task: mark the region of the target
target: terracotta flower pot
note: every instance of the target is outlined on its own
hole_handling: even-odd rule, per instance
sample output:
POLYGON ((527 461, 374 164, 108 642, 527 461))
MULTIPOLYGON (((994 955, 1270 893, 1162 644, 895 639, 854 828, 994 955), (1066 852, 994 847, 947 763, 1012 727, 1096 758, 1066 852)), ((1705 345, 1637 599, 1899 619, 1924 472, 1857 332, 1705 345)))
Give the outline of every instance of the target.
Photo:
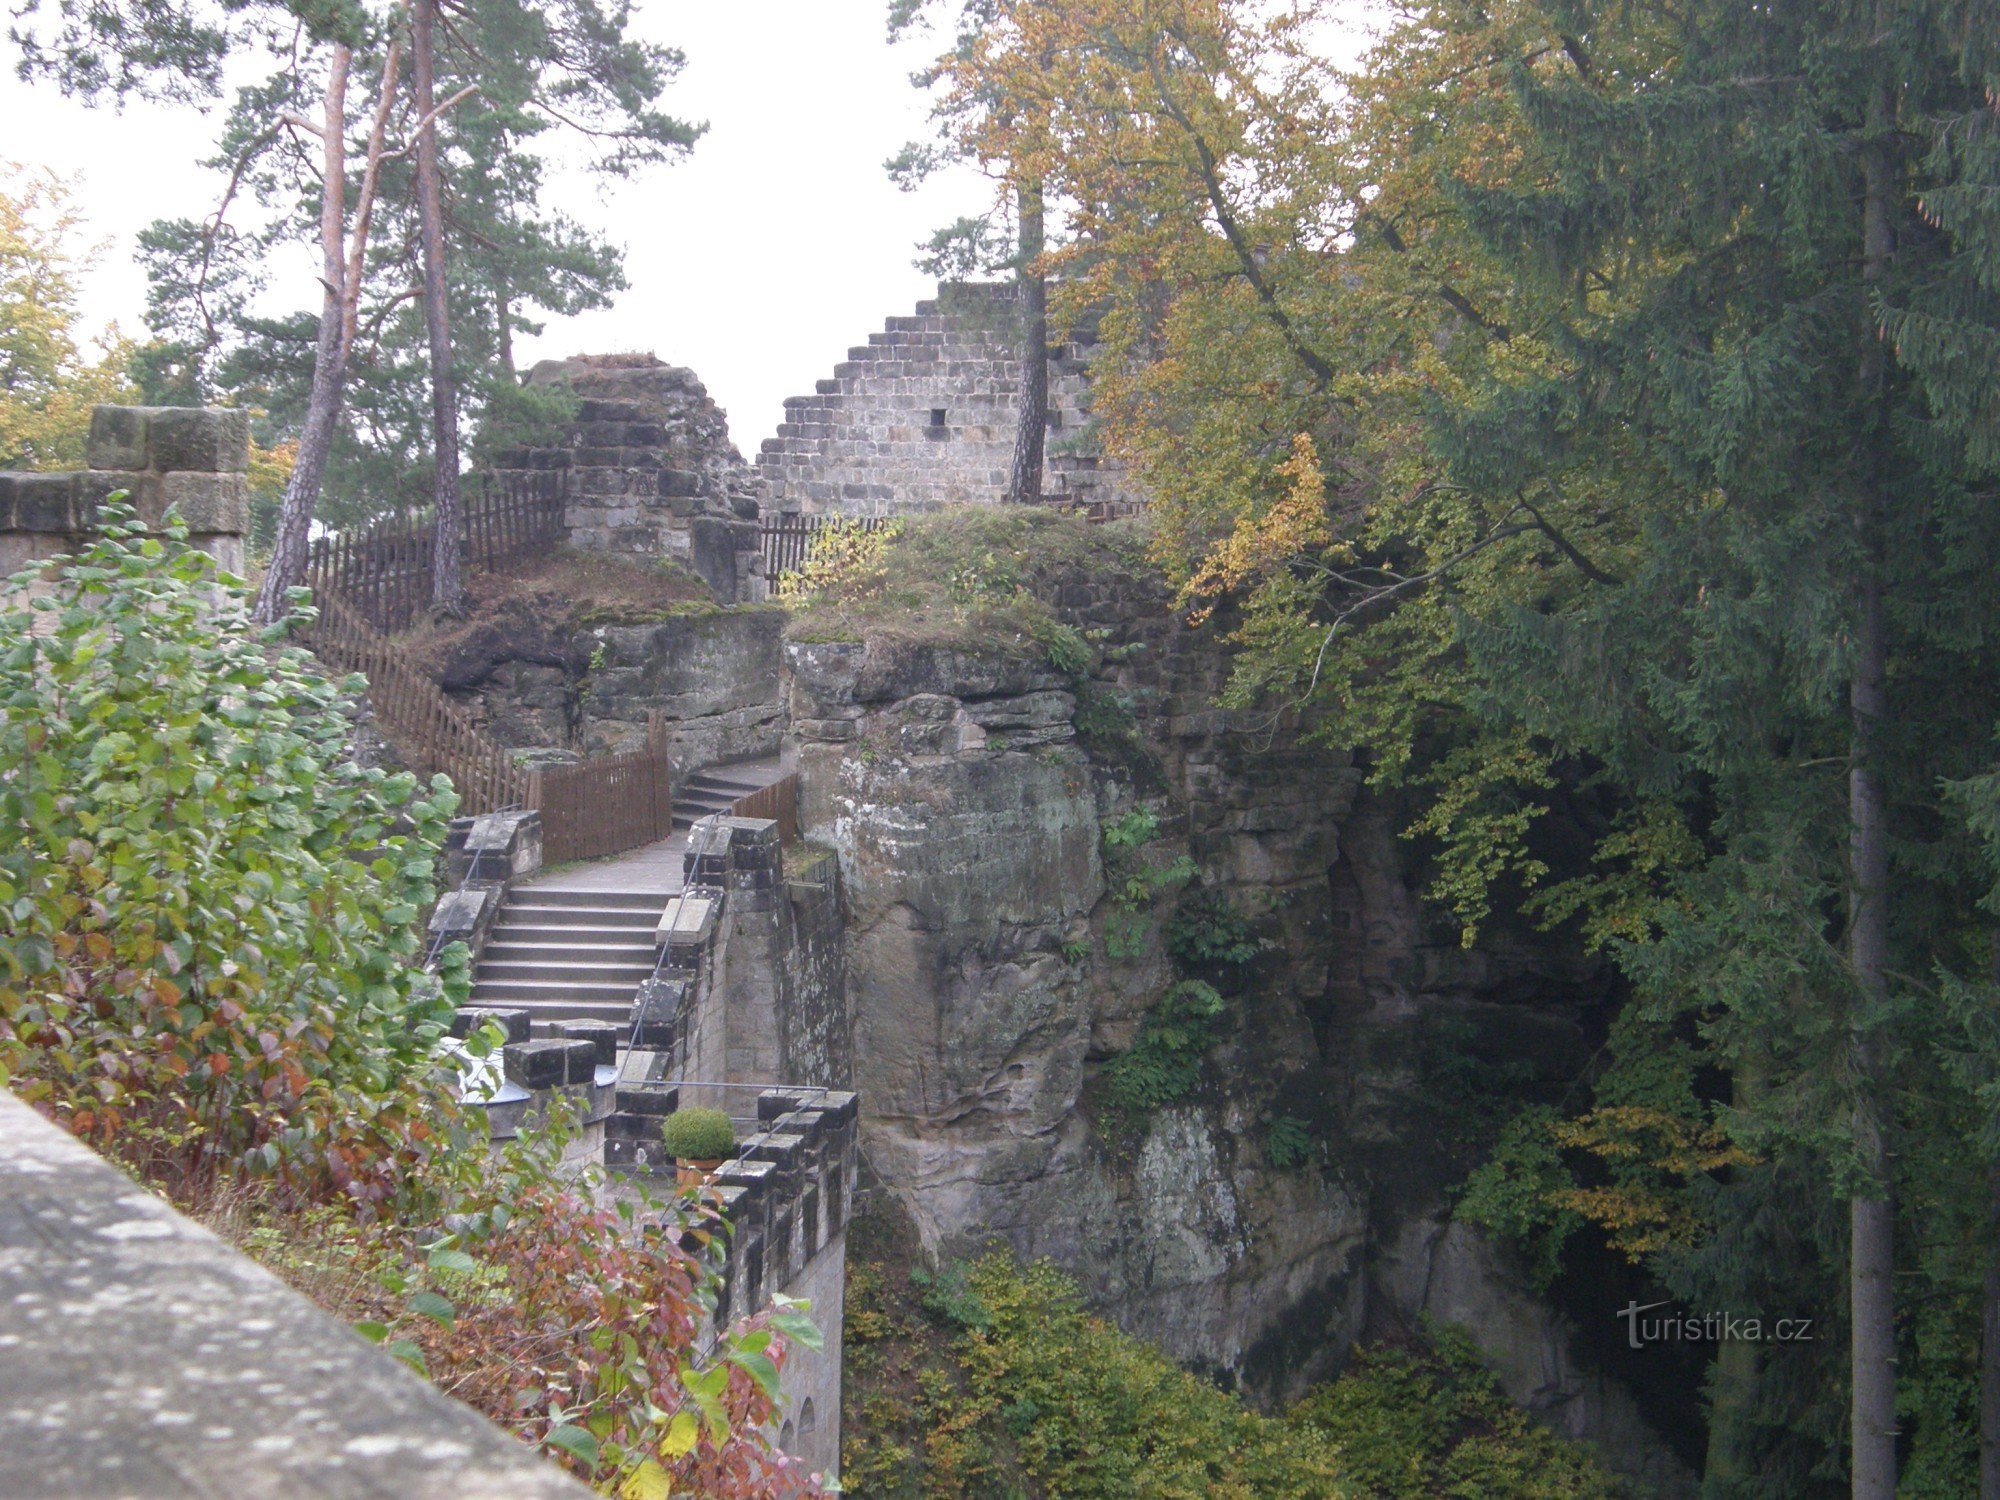
POLYGON ((723 1158, 695 1160, 676 1159, 676 1182, 677 1190, 684 1193, 698 1190, 709 1182, 722 1163, 723 1158))

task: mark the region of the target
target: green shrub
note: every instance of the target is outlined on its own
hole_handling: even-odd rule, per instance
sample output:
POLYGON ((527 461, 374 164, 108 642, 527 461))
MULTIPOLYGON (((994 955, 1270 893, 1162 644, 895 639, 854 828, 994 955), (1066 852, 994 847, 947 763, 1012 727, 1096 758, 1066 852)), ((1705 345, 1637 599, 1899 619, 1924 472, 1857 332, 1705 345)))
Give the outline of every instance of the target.
POLYGON ((1580 1215, 1560 1203, 1561 1196, 1577 1187, 1552 1130, 1558 1115, 1547 1106, 1532 1106, 1518 1115, 1502 1131, 1490 1157, 1468 1177, 1455 1208, 1456 1217, 1492 1231, 1498 1237, 1512 1244, 1524 1257, 1532 1286, 1545 1290, 1561 1272, 1563 1247, 1584 1222, 1580 1215))
POLYGON ((734 1125, 727 1113, 707 1108, 685 1108, 668 1115, 662 1125, 662 1141, 667 1152, 680 1161, 706 1161, 727 1158, 734 1152, 737 1143, 734 1125))
POLYGON ((926 1312, 941 1323, 961 1330, 984 1331, 990 1326, 992 1316, 971 1283, 968 1268, 961 1262, 948 1262, 933 1273, 920 1268, 911 1271, 911 1284, 921 1293, 921 1304, 926 1312))
POLYGON ((839 526, 818 534, 804 568, 781 585, 781 595, 794 616, 791 633, 795 639, 846 640, 891 636, 986 650, 1045 662, 1073 678, 1092 670, 1098 658, 1096 645, 1060 619, 1049 601, 1068 580, 1145 566, 1127 528, 1096 526, 1034 507, 968 507, 910 519, 880 533, 839 526))
POLYGON ((956 1346, 974 1395, 993 1407, 1037 1493, 1082 1500, 1325 1500, 1343 1494, 1334 1444, 1318 1431, 1260 1416, 1229 1395, 1181 1370, 1157 1350, 1084 1313, 1076 1287, 1047 1263, 1020 1269, 1002 1255, 981 1260, 969 1270, 969 1286, 987 1315, 987 1327, 963 1334, 956 1346))
POLYGON ((1185 897, 1167 928, 1167 945, 1170 955, 1181 964, 1193 967, 1216 965, 1239 966, 1256 957, 1262 946, 1252 932, 1248 921, 1225 896, 1210 892, 1194 892, 1185 897))
POLYGON ((419 915, 432 898, 434 861, 456 798, 441 776, 429 787, 352 764, 344 699, 360 682, 333 683, 248 618, 249 590, 188 544, 184 528, 150 534, 124 505, 104 508, 101 538, 59 567, 47 597, 0 609, 0 1081, 79 1135, 170 1186, 203 1182, 230 1168, 278 1175, 292 1191, 377 1202, 407 1190, 451 1126, 433 1050, 453 1014, 447 987, 417 969, 419 915))
POLYGON ((1272 1167, 1281 1170, 1290 1170, 1304 1165, 1311 1160, 1315 1150, 1315 1141, 1308 1122, 1296 1116, 1281 1113, 1268 1119, 1264 1140, 1266 1159, 1272 1167))
POLYGON ((1286 1415, 1291 1426, 1317 1432, 1339 1447, 1341 1467, 1357 1492, 1385 1500, 1430 1500, 1441 1495, 1476 1500, 1613 1500, 1623 1491, 1585 1449, 1539 1427, 1507 1400, 1467 1337, 1453 1329, 1431 1330, 1429 1346, 1358 1351, 1349 1372, 1334 1384, 1317 1387, 1286 1415))
POLYGON ((1203 1056, 1219 1037, 1219 1021, 1227 1008, 1220 993, 1201 980, 1186 980, 1174 985, 1146 1016, 1136 1044, 1105 1067, 1106 1095, 1116 1107, 1130 1114, 1143 1114, 1188 1097, 1199 1081, 1203 1056))

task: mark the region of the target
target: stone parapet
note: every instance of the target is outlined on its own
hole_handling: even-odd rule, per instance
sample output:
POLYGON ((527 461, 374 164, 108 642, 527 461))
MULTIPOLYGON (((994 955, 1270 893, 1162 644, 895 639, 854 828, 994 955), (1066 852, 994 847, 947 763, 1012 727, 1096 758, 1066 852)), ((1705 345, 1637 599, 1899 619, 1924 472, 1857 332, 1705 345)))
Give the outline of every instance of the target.
POLYGON ((229 1495, 237 1500, 327 1500, 357 1496, 481 1497, 485 1500, 584 1500, 590 1491, 345 1326, 0 1089, 0 1494, 102 1500, 131 1496, 229 1495))
POLYGON ((125 493, 143 521, 156 526, 170 508, 179 514, 194 544, 211 553, 225 571, 240 573, 244 565, 243 540, 249 517, 247 413, 240 409, 102 406, 93 407, 84 470, 40 473, 0 472, 0 577, 31 563, 85 545, 104 501, 117 492, 125 493))
POLYGON ((705 580, 719 603, 755 602, 763 597, 757 522, 765 485, 729 441, 726 418, 691 371, 646 356, 589 356, 538 364, 527 377, 530 385, 567 388, 579 398, 576 419, 560 445, 501 455, 502 469, 568 470, 566 521, 570 544, 585 550, 608 551, 675 560, 705 580))

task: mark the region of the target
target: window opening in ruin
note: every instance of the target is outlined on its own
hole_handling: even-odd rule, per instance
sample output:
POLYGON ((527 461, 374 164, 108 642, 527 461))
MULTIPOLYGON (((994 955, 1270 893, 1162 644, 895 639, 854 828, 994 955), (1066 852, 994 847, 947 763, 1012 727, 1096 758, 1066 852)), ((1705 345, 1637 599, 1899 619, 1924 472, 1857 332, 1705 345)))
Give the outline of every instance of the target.
POLYGON ((947 408, 933 408, 930 412, 930 426, 935 429, 944 428, 947 424, 947 408))
POLYGON ((802 1437, 813 1435, 816 1431, 816 1415, 813 1399, 807 1398, 803 1403, 798 1419, 798 1435, 802 1437))

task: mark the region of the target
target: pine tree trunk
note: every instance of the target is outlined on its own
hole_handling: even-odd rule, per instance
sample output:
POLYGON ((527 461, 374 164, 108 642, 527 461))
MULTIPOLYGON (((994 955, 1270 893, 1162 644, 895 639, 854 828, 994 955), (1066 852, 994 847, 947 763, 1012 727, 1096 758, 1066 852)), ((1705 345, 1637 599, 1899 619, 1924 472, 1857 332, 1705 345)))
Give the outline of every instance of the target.
POLYGON ((431 606, 436 613, 459 614, 463 607, 463 530, 459 480, 458 409, 453 371, 434 94, 434 21, 438 0, 414 0, 412 54, 415 106, 421 123, 416 144, 416 179, 423 261, 423 302, 428 336, 431 373, 434 466, 433 512, 435 528, 431 606))
MULTIPOLYGON (((1851 1477, 1853 1500, 1893 1500, 1896 1484, 1894 1276, 1894 1203, 1889 1152, 1885 1138, 1875 1031, 1888 996, 1890 871, 1886 795, 1878 762, 1878 731, 1886 709, 1887 623, 1884 607, 1884 522, 1880 447, 1890 436, 1884 411, 1885 357, 1869 308, 1860 334, 1860 397, 1871 427, 1856 519, 1861 549, 1854 665, 1850 688, 1849 863, 1850 906, 1849 959, 1860 994, 1850 1028, 1855 1093, 1853 1135, 1862 1181, 1850 1203, 1851 1477)), ((1892 249, 1890 217, 1895 189, 1892 157, 1893 94, 1885 82, 1871 89, 1864 150, 1863 279, 1872 286, 1884 279, 1892 249)))
MULTIPOLYGON (((2000 1161, 1988 1167, 1988 1258, 1982 1293, 1982 1333, 1979 1408, 1979 1500, 2000 1500, 2000 1161)), ((1990 979, 2000 987, 2000 933, 1990 939, 1990 979)))
MULTIPOLYGON (((1703 1470, 1703 1495, 1730 1500, 1757 1492, 1757 1455, 1750 1425, 1757 1402, 1762 1363, 1759 1345, 1747 1339, 1725 1339, 1718 1344, 1709 1389, 1707 1444, 1703 1470)), ((1763 1104, 1767 1065, 1761 1054, 1751 1049, 1738 1058, 1732 1077, 1732 1105, 1740 1113, 1752 1113, 1763 1104)))
POLYGON ((1979 1408, 1979 1500, 2000 1500, 2000 1165, 1989 1171, 1989 1245, 1982 1300, 1982 1336, 1979 1408))
POLYGON ((311 526, 339 418, 347 356, 345 227, 346 197, 345 158, 346 92, 351 53, 338 44, 332 50, 323 124, 321 245, 323 258, 323 303, 306 415, 299 438, 296 460, 280 507, 272 556, 252 611, 257 622, 270 624, 290 611, 286 592, 305 583, 311 526))
POLYGON ((497 357, 506 381, 510 386, 519 384, 513 349, 511 321, 511 295, 504 281, 498 285, 495 309, 497 337, 497 357))
POLYGON ((1022 332, 1020 409, 1009 484, 1009 498, 1017 502, 1035 502, 1041 498, 1048 408, 1048 334, 1046 278, 1036 264, 1045 246, 1043 191, 1039 180, 1023 183, 1018 192, 1021 261, 1018 281, 1022 332))

